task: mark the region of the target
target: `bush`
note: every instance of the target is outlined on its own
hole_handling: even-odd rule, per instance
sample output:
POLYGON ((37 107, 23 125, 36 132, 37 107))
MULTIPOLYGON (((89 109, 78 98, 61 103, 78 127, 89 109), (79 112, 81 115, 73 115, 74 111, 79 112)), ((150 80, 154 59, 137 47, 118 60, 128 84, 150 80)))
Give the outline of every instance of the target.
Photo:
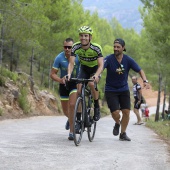
POLYGON ((15 82, 16 82, 18 78, 18 74, 10 71, 10 70, 3 68, 1 68, 1 76, 6 77, 8 77, 15 82))
POLYGON ((24 113, 28 114, 30 111, 31 106, 29 104, 27 97, 27 92, 26 88, 22 87, 24 88, 20 89, 21 95, 20 95, 18 100, 20 108, 22 109, 24 113))
POLYGON ((0 107, 0 116, 2 116, 3 112, 3 111, 0 107))
POLYGON ((5 84, 5 78, 4 77, 0 75, 0 86, 4 86, 5 84))

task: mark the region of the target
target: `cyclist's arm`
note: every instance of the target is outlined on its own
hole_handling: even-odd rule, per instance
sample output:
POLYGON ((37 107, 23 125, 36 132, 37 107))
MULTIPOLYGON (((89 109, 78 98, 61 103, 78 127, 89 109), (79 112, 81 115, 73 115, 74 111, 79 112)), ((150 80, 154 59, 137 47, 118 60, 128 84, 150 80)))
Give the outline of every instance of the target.
POLYGON ((99 77, 101 74, 103 70, 104 60, 103 62, 103 57, 101 57, 97 59, 98 64, 98 68, 95 74, 95 76, 99 77))
POLYGON ((68 68, 68 81, 70 79, 72 71, 73 71, 75 59, 75 56, 70 56, 68 68))

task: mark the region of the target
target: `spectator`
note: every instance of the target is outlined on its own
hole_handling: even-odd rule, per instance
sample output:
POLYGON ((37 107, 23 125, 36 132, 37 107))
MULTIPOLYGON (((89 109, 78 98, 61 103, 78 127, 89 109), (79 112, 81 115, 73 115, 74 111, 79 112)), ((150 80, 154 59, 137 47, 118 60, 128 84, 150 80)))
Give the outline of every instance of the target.
POLYGON ((143 124, 139 111, 141 104, 142 103, 144 102, 142 94, 142 90, 141 85, 137 82, 137 78, 138 77, 134 76, 132 77, 133 89, 134 100, 135 98, 134 103, 134 114, 135 112, 137 119, 137 123, 136 121, 135 125, 139 125, 143 124))
POLYGON ((113 43, 114 54, 111 54, 107 56, 104 60, 104 66, 107 70, 106 77, 105 94, 108 106, 115 122, 115 125, 113 129, 113 135, 117 136, 118 134, 119 136, 119 129, 121 124, 121 132, 119 138, 119 140, 130 141, 132 140, 127 136, 126 131, 129 122, 130 108, 130 93, 128 83, 128 76, 130 69, 134 70, 134 71, 139 73, 142 79, 143 79, 144 87, 149 88, 148 80, 147 80, 144 72, 139 66, 132 58, 127 55, 126 55, 122 52, 127 50, 125 48, 125 44, 124 40, 120 39, 116 39, 113 43), (120 109, 122 112, 122 119, 120 120, 121 116, 120 115, 120 109))

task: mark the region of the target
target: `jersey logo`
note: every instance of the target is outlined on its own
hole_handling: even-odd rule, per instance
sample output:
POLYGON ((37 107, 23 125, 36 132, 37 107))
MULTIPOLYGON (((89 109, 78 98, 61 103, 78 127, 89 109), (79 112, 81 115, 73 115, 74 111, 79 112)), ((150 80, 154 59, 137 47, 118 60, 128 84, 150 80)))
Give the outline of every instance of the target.
POLYGON ((120 63, 120 67, 116 69, 116 72, 119 74, 123 74, 125 70, 123 65, 121 64, 120 63))

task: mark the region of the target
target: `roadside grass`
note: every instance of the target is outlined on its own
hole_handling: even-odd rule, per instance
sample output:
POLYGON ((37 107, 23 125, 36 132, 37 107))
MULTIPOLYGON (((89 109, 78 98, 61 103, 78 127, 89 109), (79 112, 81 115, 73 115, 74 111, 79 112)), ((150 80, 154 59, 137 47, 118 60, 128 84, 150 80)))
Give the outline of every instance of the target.
POLYGON ((146 123, 146 126, 150 128, 156 132, 154 133, 156 133, 163 138, 169 141, 170 139, 170 120, 163 121, 161 120, 157 122, 155 122, 155 115, 151 115, 149 119, 146 123))
POLYGON ((3 111, 0 107, 0 116, 4 115, 3 114, 3 111))

